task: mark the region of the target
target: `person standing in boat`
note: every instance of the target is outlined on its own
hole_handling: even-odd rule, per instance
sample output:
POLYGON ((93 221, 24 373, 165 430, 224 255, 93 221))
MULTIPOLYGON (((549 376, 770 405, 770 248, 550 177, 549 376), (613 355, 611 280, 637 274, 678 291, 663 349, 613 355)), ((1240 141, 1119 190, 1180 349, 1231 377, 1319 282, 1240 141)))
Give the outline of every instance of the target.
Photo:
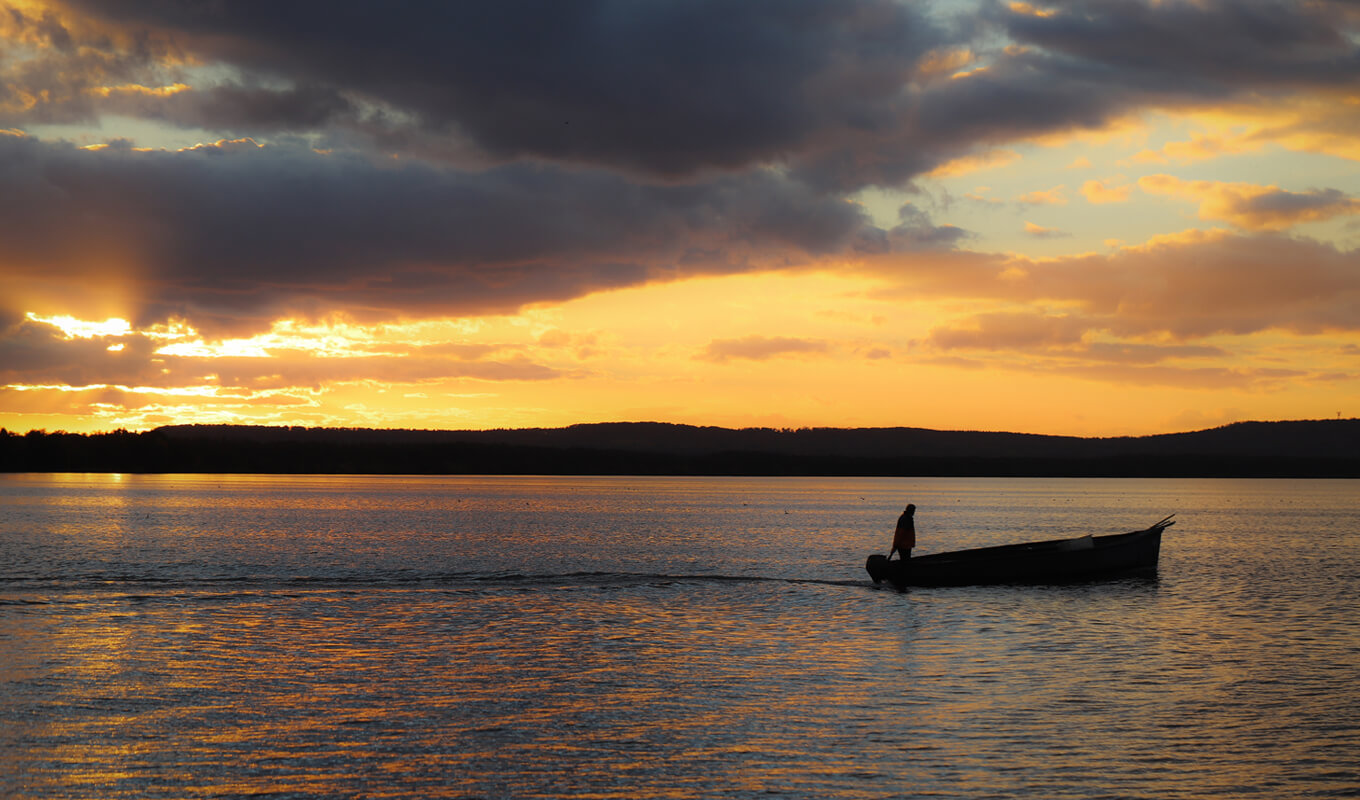
POLYGON ((887 558, 891 559, 894 552, 899 553, 902 559, 909 559, 916 542, 914 523, 914 515, 916 508, 914 504, 908 504, 897 521, 891 549, 887 558))

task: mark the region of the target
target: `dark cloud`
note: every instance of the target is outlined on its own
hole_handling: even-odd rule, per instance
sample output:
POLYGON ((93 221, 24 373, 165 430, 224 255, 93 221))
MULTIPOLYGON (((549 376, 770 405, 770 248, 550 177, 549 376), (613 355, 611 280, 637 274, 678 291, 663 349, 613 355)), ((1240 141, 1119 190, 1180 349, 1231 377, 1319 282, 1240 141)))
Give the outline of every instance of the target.
POLYGON ((0 1, 0 111, 0 127, 50 123, 97 123, 104 87, 148 83, 155 86, 166 72, 159 60, 168 54, 163 47, 146 34, 130 37, 90 30, 76 18, 66 18, 50 9, 31 14, 0 1))
POLYGON ((513 310, 527 303, 563 300, 598 290, 690 274, 732 272, 794 264, 847 248, 868 226, 859 208, 767 171, 722 177, 696 185, 636 185, 614 174, 517 164, 478 173, 316 154, 305 148, 260 148, 249 142, 224 143, 187 152, 134 152, 124 146, 92 151, 0 134, 0 176, 9 190, 0 195, 0 260, 8 265, 5 282, 69 282, 115 275, 139 288, 138 324, 179 315, 207 328, 233 320, 262 326, 270 313, 341 309, 384 316, 421 312, 482 313, 513 310))
POLYGON ((1356 21, 1345 12, 1350 0, 1295 2, 1283 0, 1200 0, 1196 2, 1148 2, 1144 0, 1070 0, 1047 7, 1043 16, 1011 10, 997 14, 1009 35, 1017 41, 1037 46, 1065 64, 1059 72, 1070 75, 1105 67, 1106 82, 1163 91, 1179 86, 1184 91, 1208 95, 1234 92, 1245 88, 1276 89, 1324 85, 1347 86, 1360 76, 1360 50, 1349 34, 1356 21))
POLYGON ((1264 222, 1289 223, 1324 219, 1340 214, 1351 214, 1360 213, 1360 202, 1335 189, 1294 192, 1276 190, 1243 200, 1234 211, 1244 219, 1253 221, 1260 227, 1268 227, 1264 222))
POLYGON ((158 385, 161 367, 151 364, 151 355, 157 344, 145 337, 97 337, 68 339, 53 325, 24 320, 0 330, 0 385, 18 383, 84 386, 97 384, 158 385), (117 351, 109 351, 110 346, 122 347, 117 351))
POLYGON ((898 184, 945 161, 979 149, 1052 132, 1101 126, 1129 112, 1237 99, 1258 101, 1273 94, 1282 97, 1306 88, 1346 88, 1360 79, 1360 15, 1344 11, 1354 3, 1214 0, 1207 2, 1148 2, 1144 0, 1080 0, 1046 6, 1042 15, 1023 10, 1027 4, 994 3, 955 39, 978 47, 979 64, 964 76, 912 85, 893 107, 893 123, 870 130, 843 131, 825 147, 801 152, 793 167, 810 182, 835 189, 898 184), (1012 46, 988 51, 986 31, 999 30, 1012 46))
POLYGON ((854 246, 857 252, 866 254, 901 253, 921 251, 950 250, 973 235, 966 230, 950 224, 935 225, 928 214, 910 203, 899 207, 899 224, 886 231, 876 228, 865 228, 854 246))
POLYGON ((200 90, 191 89, 160 95, 130 91, 112 93, 100 103, 100 111, 169 122, 179 126, 236 133, 281 132, 307 132, 355 117, 357 112, 352 103, 333 88, 320 86, 302 86, 283 89, 225 83, 200 90))
POLYGON ((30 119, 83 118, 112 110, 239 135, 306 131, 324 146, 364 146, 471 167, 527 159, 596 167, 670 181, 776 165, 826 192, 847 192, 869 185, 900 185, 946 161, 1002 142, 1074 127, 1097 126, 1136 109, 1354 84, 1360 72, 1355 6, 1337 2, 1077 0, 1034 14, 1014 5, 979 1, 983 14, 944 16, 949 5, 875 0, 800 0, 730 3, 713 0, 516 0, 500 3, 369 3, 308 0, 278 4, 157 2, 150 0, 64 0, 61 15, 25 18, 25 36, 56 45, 6 83, 46 99, 19 115, 30 119), (86 90, 125 81, 171 83, 193 59, 233 76, 180 93, 92 96, 86 90), (931 67, 938 52, 972 50, 969 75, 953 79, 931 67))
POLYGON ((70 8, 126 29, 158 30, 203 59, 227 63, 253 75, 348 92, 424 131, 466 136, 494 158, 538 157, 679 175, 709 168, 730 169, 773 160, 808 147, 833 128, 887 128, 913 63, 939 36, 925 18, 909 6, 884 0, 759 2, 582 0, 485 3, 352 3, 322 2, 189 4, 149 2, 70 2, 70 8))

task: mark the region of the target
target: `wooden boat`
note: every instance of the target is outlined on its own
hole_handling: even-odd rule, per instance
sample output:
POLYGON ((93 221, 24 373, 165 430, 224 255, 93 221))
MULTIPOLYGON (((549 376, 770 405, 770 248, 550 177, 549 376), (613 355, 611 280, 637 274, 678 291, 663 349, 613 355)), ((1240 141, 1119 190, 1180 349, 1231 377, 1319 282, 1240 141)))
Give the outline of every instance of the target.
POLYGON ((1067 583, 1135 576, 1155 576, 1162 531, 1174 524, 1173 514, 1146 529, 1123 534, 1092 536, 953 551, 893 561, 880 554, 870 555, 865 566, 875 584, 885 580, 899 588, 910 586, 946 586, 992 584, 1038 584, 1067 583))

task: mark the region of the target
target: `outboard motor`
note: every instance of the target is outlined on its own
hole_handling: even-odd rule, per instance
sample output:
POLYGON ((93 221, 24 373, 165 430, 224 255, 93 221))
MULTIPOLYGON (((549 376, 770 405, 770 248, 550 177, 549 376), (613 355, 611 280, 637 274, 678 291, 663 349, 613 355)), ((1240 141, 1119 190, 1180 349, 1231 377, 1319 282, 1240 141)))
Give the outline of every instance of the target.
POLYGON ((881 554, 871 554, 868 558, 865 566, 867 571, 875 584, 879 583, 887 576, 889 569, 889 561, 888 557, 881 554))

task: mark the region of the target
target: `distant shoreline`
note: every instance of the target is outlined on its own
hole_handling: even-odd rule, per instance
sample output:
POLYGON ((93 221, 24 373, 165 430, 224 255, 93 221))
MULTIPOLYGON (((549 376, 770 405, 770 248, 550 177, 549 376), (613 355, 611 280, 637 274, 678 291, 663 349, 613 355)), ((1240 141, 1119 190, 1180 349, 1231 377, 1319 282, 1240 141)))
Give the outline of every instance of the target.
POLYGON ((562 428, 489 431, 419 431, 218 426, 172 426, 142 433, 73 434, 60 432, 0 433, 0 472, 235 473, 278 474, 828 476, 901 477, 1068 477, 1360 478, 1360 419, 1241 423, 1198 432, 1141 437, 1091 438, 899 428, 871 429, 727 429, 651 423, 609 423, 562 428))

